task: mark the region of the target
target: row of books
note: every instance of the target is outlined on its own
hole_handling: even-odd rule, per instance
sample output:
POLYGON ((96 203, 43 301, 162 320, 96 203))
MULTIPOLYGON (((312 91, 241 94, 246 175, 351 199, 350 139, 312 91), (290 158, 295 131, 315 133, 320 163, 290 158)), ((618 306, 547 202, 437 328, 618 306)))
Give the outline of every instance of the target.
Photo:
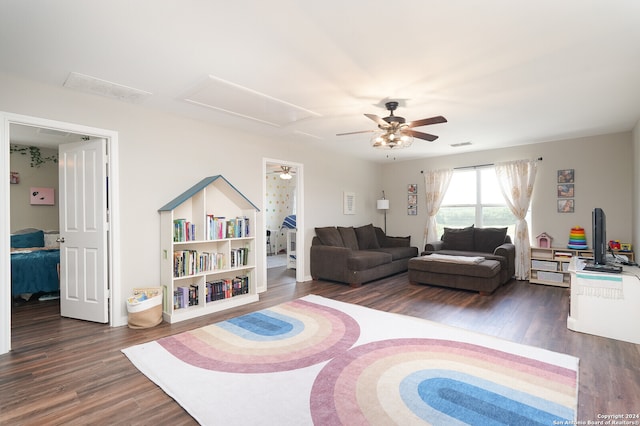
POLYGON ((185 219, 175 219, 173 222, 174 229, 173 230, 173 242, 179 242, 192 241, 196 240, 196 229, 195 224, 190 222, 185 219))
POLYGON ((179 250, 174 252, 174 277, 181 277, 193 275, 203 272, 222 269, 226 268, 226 257, 224 253, 214 252, 200 252, 196 250, 179 250))
POLYGON ((198 300, 199 298, 198 293, 199 285, 193 285, 189 286, 185 286, 177 287, 174 292, 173 297, 173 303, 174 309, 187 308, 185 307, 198 305, 198 300))
POLYGON ((209 240, 228 238, 238 238, 250 236, 250 222, 248 217, 238 217, 234 218, 218 217, 208 213, 206 223, 206 238, 209 240))
POLYGON ((243 275, 228 279, 219 279, 212 281, 206 283, 206 298, 207 302, 226 299, 243 294, 249 294, 249 278, 247 275, 243 275))
POLYGON ((236 248, 231 250, 231 257, 230 261, 232 269, 234 267, 246 266, 248 263, 248 256, 249 248, 236 248))
MULTIPOLYGON (((248 217, 239 217, 228 219, 225 217, 217 217, 207 214, 205 240, 214 240, 228 238, 240 238, 250 236, 250 222, 248 217)), ((182 218, 173 220, 173 241, 177 242, 196 241, 196 225, 188 220, 182 218)))
MULTIPOLYGON (((232 278, 220 279, 206 282, 205 295, 206 302, 211 302, 230 298, 236 296, 249 293, 249 278, 246 274, 232 278)), ((173 305, 174 309, 180 309, 198 305, 199 303, 199 285, 191 285, 189 286, 181 286, 176 288, 173 294, 173 305)))

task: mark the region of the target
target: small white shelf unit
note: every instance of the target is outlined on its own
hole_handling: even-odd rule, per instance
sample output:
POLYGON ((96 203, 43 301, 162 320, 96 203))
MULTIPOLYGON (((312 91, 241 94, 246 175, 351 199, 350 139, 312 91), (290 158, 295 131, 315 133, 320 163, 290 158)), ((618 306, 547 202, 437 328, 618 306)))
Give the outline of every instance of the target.
POLYGON ((161 220, 161 283, 164 290, 163 319, 170 324, 253 302, 258 300, 256 277, 256 213, 260 210, 220 174, 204 179, 159 209, 161 220), (189 238, 176 230, 181 227, 181 222, 188 223, 189 238), (233 233, 226 234, 230 228, 234 229, 233 233))
POLYGON ((531 265, 529 282, 532 283, 550 285, 562 287, 570 287, 570 282, 569 263, 574 256, 593 258, 593 252, 587 249, 582 250, 559 248, 547 248, 531 247, 530 251, 531 257, 531 265))
MULTIPOLYGON (((587 249, 551 248, 531 247, 530 252, 531 257, 530 274, 529 282, 531 283, 558 286, 561 287, 570 287, 570 278, 569 265, 573 257, 579 257, 587 259, 593 259, 593 250, 587 249)), ((617 257, 624 255, 628 261, 634 261, 634 255, 633 251, 629 251, 613 250, 612 253, 617 257)))

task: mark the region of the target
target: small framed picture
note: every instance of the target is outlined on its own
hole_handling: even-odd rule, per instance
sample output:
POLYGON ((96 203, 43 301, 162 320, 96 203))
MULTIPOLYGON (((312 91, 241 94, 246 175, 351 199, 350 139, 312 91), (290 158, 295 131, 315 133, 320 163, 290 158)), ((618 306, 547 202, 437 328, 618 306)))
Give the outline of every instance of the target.
POLYGON ((407 201, 408 205, 416 205, 417 203, 417 195, 413 195, 409 194, 408 197, 407 201))
POLYGON ((558 213, 574 213, 575 206, 574 201, 574 199, 561 199, 557 201, 557 209, 558 213))
POLYGON ((573 198, 575 197, 574 188, 574 184, 558 184, 557 187, 557 197, 560 198, 573 198))
POLYGON ((557 182, 560 183, 574 183, 574 169, 562 169, 557 171, 557 182))
POLYGON ((409 184, 407 189, 409 194, 417 194, 417 184, 409 184))
POLYGON ((30 205, 55 205, 54 188, 40 187, 30 187, 30 205))
POLYGON ((417 205, 409 205, 407 208, 407 214, 409 215, 416 216, 417 214, 417 205))
POLYGON ((348 192, 344 191, 343 194, 343 214, 348 215, 352 215, 356 214, 356 194, 353 192, 348 192))

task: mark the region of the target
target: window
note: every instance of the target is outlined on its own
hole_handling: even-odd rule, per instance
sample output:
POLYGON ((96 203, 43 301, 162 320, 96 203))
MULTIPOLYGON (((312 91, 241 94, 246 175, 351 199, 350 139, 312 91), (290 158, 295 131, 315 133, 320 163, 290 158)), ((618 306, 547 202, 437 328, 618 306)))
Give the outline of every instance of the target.
POLYGON ((481 168, 467 169, 454 171, 452 178, 436 218, 438 235, 442 235, 445 227, 452 228, 460 228, 469 226, 473 224, 477 227, 508 227, 508 232, 513 242, 514 236, 516 219, 510 211, 505 202, 493 167, 483 167, 481 168))

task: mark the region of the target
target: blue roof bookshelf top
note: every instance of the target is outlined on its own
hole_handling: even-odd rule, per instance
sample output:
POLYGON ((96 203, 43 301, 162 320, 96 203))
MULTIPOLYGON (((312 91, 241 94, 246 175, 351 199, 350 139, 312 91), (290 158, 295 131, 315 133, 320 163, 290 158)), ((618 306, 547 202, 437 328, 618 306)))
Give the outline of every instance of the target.
POLYGON ((210 185, 215 184, 218 189, 223 192, 229 197, 234 199, 239 203, 246 204, 246 208, 254 208, 257 212, 261 210, 247 198, 225 178, 221 175, 215 175, 203 179, 162 207, 158 210, 158 212, 175 210, 179 206, 210 185))

